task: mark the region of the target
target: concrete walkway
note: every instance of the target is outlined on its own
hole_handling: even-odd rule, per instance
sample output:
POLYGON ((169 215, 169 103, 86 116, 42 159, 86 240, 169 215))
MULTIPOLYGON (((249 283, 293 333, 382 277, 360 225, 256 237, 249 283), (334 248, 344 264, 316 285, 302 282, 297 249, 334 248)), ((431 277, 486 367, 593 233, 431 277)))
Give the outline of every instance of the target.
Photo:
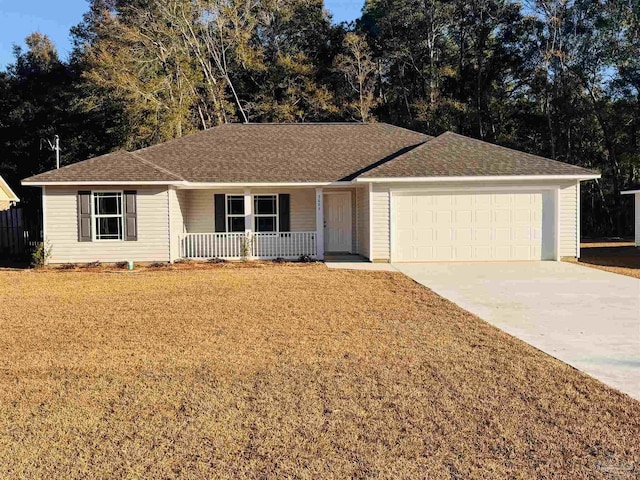
POLYGON ((434 291, 506 332, 606 383, 640 400, 640 280, 573 264, 557 262, 531 262, 527 263, 457 263, 393 264, 397 269, 434 291))

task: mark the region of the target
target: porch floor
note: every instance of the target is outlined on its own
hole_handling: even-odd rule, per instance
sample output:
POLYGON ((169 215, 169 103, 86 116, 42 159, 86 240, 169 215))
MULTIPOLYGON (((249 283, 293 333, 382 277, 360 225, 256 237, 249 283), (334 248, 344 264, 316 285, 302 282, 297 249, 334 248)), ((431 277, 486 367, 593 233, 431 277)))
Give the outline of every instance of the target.
POLYGON ((325 253, 325 265, 330 269, 352 270, 385 271, 393 272, 397 271, 390 264, 380 263, 371 263, 365 258, 357 254, 331 253, 325 253))

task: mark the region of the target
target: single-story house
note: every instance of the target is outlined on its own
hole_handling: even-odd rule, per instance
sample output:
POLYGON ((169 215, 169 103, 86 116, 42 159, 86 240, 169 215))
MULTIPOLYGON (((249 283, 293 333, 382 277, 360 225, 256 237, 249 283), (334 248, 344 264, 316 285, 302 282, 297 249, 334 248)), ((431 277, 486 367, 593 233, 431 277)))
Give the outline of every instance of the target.
POLYGON ((51 262, 175 261, 181 258, 283 258, 294 259, 304 255, 323 260, 327 253, 355 253, 375 262, 554 260, 580 256, 580 182, 600 177, 597 172, 479 141, 449 132, 435 137, 386 124, 335 124, 227 124, 133 152, 119 151, 27 178, 23 184, 42 188, 44 237, 52 249, 51 262))
POLYGON ((640 248, 640 187, 632 190, 622 192, 623 195, 634 195, 635 215, 635 246, 640 248))
POLYGON ((12 204, 19 202, 19 198, 17 196, 9 186, 5 180, 0 175, 0 211, 6 210, 10 208, 12 204))

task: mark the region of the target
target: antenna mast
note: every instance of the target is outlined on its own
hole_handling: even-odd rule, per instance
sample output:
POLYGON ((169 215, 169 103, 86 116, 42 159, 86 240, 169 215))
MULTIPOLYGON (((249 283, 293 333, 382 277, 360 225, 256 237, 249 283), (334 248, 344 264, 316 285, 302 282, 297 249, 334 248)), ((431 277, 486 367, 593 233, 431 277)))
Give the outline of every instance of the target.
MULTIPOLYGON (((54 142, 53 143, 47 139, 44 140, 47 142, 48 146, 51 151, 55 151, 56 155, 56 169, 60 169, 60 147, 59 136, 55 134, 54 138, 54 142)), ((41 141, 41 150, 42 148, 42 139, 41 141)))

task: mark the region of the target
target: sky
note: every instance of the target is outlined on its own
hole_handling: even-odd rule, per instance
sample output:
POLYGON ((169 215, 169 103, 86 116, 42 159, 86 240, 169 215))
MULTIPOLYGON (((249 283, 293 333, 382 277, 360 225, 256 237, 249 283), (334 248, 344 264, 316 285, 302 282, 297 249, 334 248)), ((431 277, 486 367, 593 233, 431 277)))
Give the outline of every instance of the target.
MULTIPOLYGON (((50 36, 57 48, 61 58, 66 59, 71 49, 69 34, 70 28, 80 22, 84 13, 88 10, 88 0, 0 0, 0 69, 4 69, 7 65, 13 61, 13 44, 24 46, 24 38, 34 31, 39 31, 50 36)), ((325 0, 325 6, 332 13, 335 22, 350 21, 359 17, 364 0, 325 0)))

